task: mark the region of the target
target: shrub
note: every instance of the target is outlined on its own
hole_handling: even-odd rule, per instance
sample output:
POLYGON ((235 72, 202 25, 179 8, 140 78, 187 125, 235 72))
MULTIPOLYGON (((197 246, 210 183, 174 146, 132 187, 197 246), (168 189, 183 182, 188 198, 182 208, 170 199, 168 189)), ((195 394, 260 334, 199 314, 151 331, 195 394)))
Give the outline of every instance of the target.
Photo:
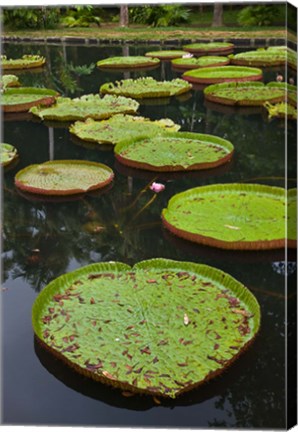
POLYGON ((73 8, 66 10, 66 15, 61 18, 61 24, 66 27, 89 27, 92 22, 100 26, 101 19, 98 15, 98 11, 94 10, 93 6, 89 5, 87 6, 77 6, 73 8))
POLYGON ((29 28, 34 29, 49 28, 53 28, 58 23, 59 19, 60 9, 58 8, 45 7, 35 8, 21 7, 23 8, 2 8, 2 18, 4 25, 12 29, 24 29, 29 28))
POLYGON ((140 24, 146 24, 155 27, 161 27, 174 26, 182 22, 188 21, 190 14, 190 10, 180 5, 173 4, 173 5, 150 6, 134 7, 129 9, 130 18, 132 22, 140 24))
POLYGON ((238 15, 238 21, 240 25, 247 26, 266 26, 272 24, 273 22, 279 14, 279 10, 277 6, 273 5, 260 5, 256 6, 248 6, 241 10, 238 15))

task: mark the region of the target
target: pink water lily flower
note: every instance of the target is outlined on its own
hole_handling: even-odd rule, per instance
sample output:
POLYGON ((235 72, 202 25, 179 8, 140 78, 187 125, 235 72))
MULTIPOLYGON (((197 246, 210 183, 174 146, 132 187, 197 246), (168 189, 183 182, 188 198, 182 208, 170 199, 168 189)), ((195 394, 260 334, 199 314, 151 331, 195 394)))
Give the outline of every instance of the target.
POLYGON ((186 54, 181 57, 184 58, 192 58, 193 56, 194 55, 190 53, 186 53, 186 54))
POLYGON ((156 193, 158 193, 164 190, 165 189, 165 185, 164 185, 160 183, 154 182, 150 185, 150 189, 156 193))

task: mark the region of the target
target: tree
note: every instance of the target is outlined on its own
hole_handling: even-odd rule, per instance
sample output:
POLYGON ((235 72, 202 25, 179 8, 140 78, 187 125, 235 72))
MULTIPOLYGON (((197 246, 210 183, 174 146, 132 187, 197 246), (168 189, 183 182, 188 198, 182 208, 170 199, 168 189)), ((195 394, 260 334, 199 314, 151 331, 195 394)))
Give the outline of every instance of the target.
POLYGON ((128 5, 121 5, 120 8, 120 25, 121 27, 125 27, 128 26, 129 22, 128 5))
POLYGON ((212 27, 218 27, 223 26, 223 4, 221 3, 214 3, 213 18, 212 27))

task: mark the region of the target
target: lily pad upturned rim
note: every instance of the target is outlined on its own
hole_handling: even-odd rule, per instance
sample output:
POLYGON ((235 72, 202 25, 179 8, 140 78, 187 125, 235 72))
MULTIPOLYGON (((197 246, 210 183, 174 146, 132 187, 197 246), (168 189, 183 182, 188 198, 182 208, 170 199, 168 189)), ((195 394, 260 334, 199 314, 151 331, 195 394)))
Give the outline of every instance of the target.
POLYGON ((252 343, 259 332, 261 321, 261 310, 256 298, 243 284, 228 274, 216 268, 203 264, 177 261, 161 258, 156 258, 148 260, 142 261, 132 266, 119 262, 102 262, 93 264, 83 267, 61 276, 50 282, 39 294, 33 303, 32 312, 32 324, 36 339, 41 346, 63 361, 77 372, 86 376, 96 381, 124 390, 156 396, 167 397, 176 397, 201 385, 207 381, 220 374, 236 360, 252 343), (44 312, 43 308, 53 296, 62 293, 64 288, 76 282, 79 278, 97 273, 104 273, 109 272, 110 275, 116 273, 149 270, 158 270, 181 272, 190 272, 211 283, 213 282, 216 286, 229 290, 238 299, 243 302, 252 315, 252 319, 250 337, 234 355, 229 360, 210 371, 202 380, 185 386, 177 391, 173 396, 169 396, 166 392, 162 392, 152 388, 141 388, 126 381, 121 381, 114 378, 108 371, 103 371, 106 373, 94 373, 92 369, 84 368, 69 359, 60 352, 46 343, 43 332, 43 327, 41 319, 44 312))
POLYGON ((184 52, 186 51, 180 50, 157 50, 159 51, 154 51, 146 52, 145 55, 147 57, 157 58, 160 60, 170 60, 180 58, 187 53, 184 52))
POLYGON ((122 142, 116 145, 114 150, 116 159, 122 164, 133 168, 159 172, 174 172, 183 171, 185 172, 197 170, 201 170, 215 168, 226 163, 231 160, 234 152, 234 145, 229 141, 214 135, 189 132, 177 132, 165 133, 162 132, 154 137, 152 137, 158 140, 158 138, 170 138, 191 139, 201 141, 208 140, 209 143, 213 143, 222 147, 228 151, 225 156, 213 162, 205 162, 195 163, 185 168, 181 164, 173 165, 167 165, 159 166, 151 164, 144 159, 143 161, 137 161, 124 157, 120 154, 125 148, 151 138, 146 136, 135 139, 122 142))
MULTIPOLYGON (((274 87, 265 84, 262 82, 246 81, 248 82, 236 82, 227 82, 215 84, 209 86, 204 89, 204 93, 205 99, 211 102, 217 103, 225 105, 242 106, 263 106, 264 102, 268 100, 268 96, 264 96, 264 99, 253 99, 255 98, 247 99, 243 99, 239 100, 227 97, 217 95, 217 91, 223 89, 239 89, 240 93, 242 88, 252 88, 257 90, 263 88, 274 87)), ((269 95, 269 101, 276 102, 281 102, 285 100, 285 91, 283 94, 277 97, 270 98, 269 95)))
POLYGON ((26 167, 19 171, 18 172, 15 177, 15 183, 16 187, 23 191, 37 195, 61 196, 65 196, 88 193, 95 190, 104 188, 112 182, 114 177, 114 173, 112 169, 107 165, 96 162, 89 161, 83 160, 54 160, 52 161, 47 161, 40 164, 33 164, 26 167), (107 180, 91 185, 88 189, 83 189, 78 187, 70 189, 45 189, 32 186, 23 183, 23 181, 19 178, 31 170, 39 166, 64 165, 68 164, 77 165, 91 166, 95 166, 101 169, 106 171, 110 174, 107 180))
POLYGON ((262 80, 263 76, 262 70, 257 68, 248 67, 240 66, 221 66, 213 68, 208 67, 196 69, 183 73, 182 78, 191 83, 198 84, 213 84, 225 82, 229 82, 236 81, 234 82, 253 81, 258 81, 262 80), (213 71, 218 72, 223 72, 223 75, 227 70, 243 71, 254 72, 254 74, 245 76, 237 77, 211 77, 200 77, 200 74, 206 72, 211 75, 213 71))
MULTIPOLYGON (((288 247, 293 248, 297 248, 297 240, 284 238, 271 240, 245 241, 227 241, 212 237, 206 236, 202 234, 195 233, 176 227, 167 220, 166 214, 172 203, 181 199, 192 195, 195 193, 201 194, 212 191, 227 193, 229 190, 243 192, 261 192, 261 193, 279 196, 285 196, 286 191, 284 188, 258 184, 226 183, 228 184, 216 184, 205 186, 201 186, 193 188, 175 195, 169 200, 167 208, 164 208, 162 212, 162 221, 165 227, 174 234, 187 240, 209 246, 223 249, 246 250, 263 250, 276 249, 288 247)), ((288 200, 296 200, 297 189, 288 189, 288 200)))
MULTIPOLYGON (((6 167, 10 165, 15 162, 18 158, 19 157, 18 154, 17 150, 13 145, 6 143, 0 143, 1 150, 0 150, 2 154, 2 149, 6 150, 7 152, 11 153, 10 157, 6 162, 2 162, 1 160, 1 165, 4 167, 6 167)), ((1 158, 2 160, 2 157, 1 158)))
POLYGON ((37 58, 32 60, 27 64, 23 62, 27 59, 24 57, 31 57, 27 55, 25 55, 21 58, 17 59, 5 59, 3 64, 3 60, 1 61, 0 61, 2 69, 5 70, 14 70, 25 69, 36 68, 40 67, 44 65, 46 61, 45 57, 37 55, 32 56, 37 58), (6 63, 5 65, 5 60, 9 62, 11 60, 15 61, 19 60, 19 63, 10 63, 12 64, 6 63))
POLYGON ((195 64, 190 63, 189 60, 193 60, 193 58, 187 59, 189 58, 183 58, 173 59, 171 62, 172 68, 182 70, 184 71, 193 69, 197 69, 205 67, 209 67, 224 66, 230 64, 230 61, 228 57, 220 56, 216 56, 216 57, 223 59, 221 60, 223 61, 215 60, 214 58, 215 56, 203 56, 194 59, 198 61, 198 62, 203 58, 205 59, 210 57, 210 59, 213 59, 211 63, 207 65, 203 65, 195 64))
POLYGON ((20 95, 24 94, 25 95, 29 94, 36 95, 40 95, 40 99, 36 99, 31 102, 24 102, 13 104, 1 104, 2 109, 4 113, 26 112, 30 110, 31 108, 39 105, 48 106, 52 105, 55 101, 59 94, 58 92, 52 89, 43 88, 25 87, 18 87, 14 88, 7 88, 3 94, 6 95, 20 95))
POLYGON ((225 42, 203 42, 199 43, 194 43, 182 46, 184 50, 194 54, 199 53, 197 54, 206 53, 222 53, 227 54, 233 52, 235 46, 233 43, 225 42))
POLYGON ((111 57, 101 60, 97 62, 97 66, 101 69, 125 69, 123 68, 129 69, 133 69, 144 68, 152 66, 156 66, 160 64, 160 60, 157 58, 149 58, 145 56, 131 56, 125 57, 118 56, 120 57, 111 57), (135 59, 135 63, 130 62, 132 61, 127 61, 127 57, 131 60, 135 59), (116 59, 119 60, 123 59, 123 61, 119 62, 112 61, 116 59))
POLYGON ((16 75, 10 74, 5 74, 0 77, 0 88, 2 89, 14 87, 20 87, 21 85, 21 84, 18 77, 16 75), (5 83, 6 81, 6 85, 5 83))

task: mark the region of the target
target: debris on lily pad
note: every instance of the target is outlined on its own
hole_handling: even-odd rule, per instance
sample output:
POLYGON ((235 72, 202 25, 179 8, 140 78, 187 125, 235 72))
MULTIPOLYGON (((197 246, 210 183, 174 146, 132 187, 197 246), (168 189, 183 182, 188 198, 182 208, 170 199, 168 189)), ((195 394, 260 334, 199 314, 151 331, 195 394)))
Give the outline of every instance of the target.
POLYGON ((30 165, 18 172, 15 177, 15 184, 20 190, 34 194, 45 195, 58 195, 65 196, 86 193, 98 189, 103 188, 112 182, 114 175, 112 169, 103 164, 82 160, 57 160, 53 161, 49 161, 39 164, 30 165))
POLYGON ((163 134, 131 140, 124 141, 116 145, 115 150, 116 159, 123 164, 135 168, 153 171, 187 171, 214 168, 227 162, 231 159, 234 149, 233 145, 228 141, 218 137, 211 135, 187 132, 176 132, 178 133, 163 134))
POLYGON ((39 67, 45 64, 46 60, 43 56, 37 55, 24 55, 20 58, 14 59, 8 59, 6 55, 1 55, 0 59, 0 63, 3 70, 4 70, 26 69, 39 67))
POLYGON ((48 284, 35 299, 32 312, 33 328, 38 342, 45 348, 79 373, 87 376, 94 380, 134 393, 146 393, 157 397, 173 398, 202 384, 222 372, 252 343, 260 328, 260 306, 251 292, 238 281, 220 270, 205 265, 157 258, 137 263, 133 267, 119 262, 104 262, 92 264, 61 276, 48 284))
POLYGON ((171 119, 162 119, 153 121, 147 118, 135 116, 118 114, 107 120, 97 121, 89 118, 84 122, 77 121, 69 127, 70 132, 82 140, 90 142, 95 142, 101 144, 117 144, 128 139, 134 139, 148 135, 152 135, 157 134, 164 130, 176 132, 180 129, 180 125, 175 124, 171 119))
POLYGON ((217 184, 197 187, 175 195, 170 200, 167 207, 162 211, 162 219, 165 227, 179 237, 195 242, 224 249, 235 249, 258 250, 285 248, 287 242, 288 247, 296 248, 296 221, 295 214, 297 189, 290 189, 288 192, 283 188, 257 184, 239 184, 217 184), (287 239, 285 239, 285 225, 286 221, 288 225, 287 239))
POLYGON ((113 115, 121 113, 128 114, 134 114, 138 111, 139 103, 132 99, 120 96, 108 95, 102 98, 98 95, 94 94, 88 94, 75 99, 60 97, 56 102, 56 104, 49 108, 37 107, 32 108, 30 112, 43 120, 66 121, 84 120, 88 118, 92 118, 98 120, 107 119, 113 115))
POLYGON ((160 60, 156 58, 149 58, 145 56, 123 56, 121 57, 110 57, 106 59, 101 60, 96 63, 99 68, 116 68, 114 69, 121 68, 140 68, 159 65, 160 60))
POLYGON ((0 155, 1 165, 4 166, 10 165, 10 164, 18 158, 18 153, 16 148, 10 144, 5 143, 1 143, 0 146, 0 155))
POLYGON ((175 96, 188 92, 192 89, 192 84, 185 84, 184 80, 178 78, 170 81, 157 81, 151 77, 144 77, 146 78, 128 79, 103 84, 100 88, 100 93, 105 94, 120 95, 137 99, 148 98, 157 98, 175 96))
POLYGON ((0 78, 0 88, 4 89, 8 87, 19 87, 21 84, 18 77, 14 75, 10 75, 6 74, 8 75, 2 75, 0 78))
POLYGON ((52 105, 60 94, 54 90, 45 88, 17 87, 19 88, 6 88, 1 95, 1 104, 2 110, 6 113, 12 113, 25 112, 29 111, 33 107, 39 105, 44 107, 52 105))

